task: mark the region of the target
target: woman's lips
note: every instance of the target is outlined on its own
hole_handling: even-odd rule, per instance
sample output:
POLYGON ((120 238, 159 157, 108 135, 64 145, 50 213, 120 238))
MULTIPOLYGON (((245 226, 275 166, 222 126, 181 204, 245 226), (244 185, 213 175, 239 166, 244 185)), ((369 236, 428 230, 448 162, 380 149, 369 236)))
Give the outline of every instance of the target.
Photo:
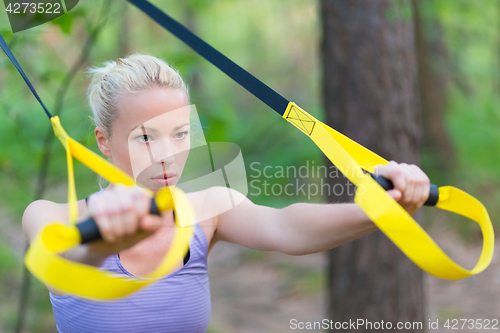
POLYGON ((153 178, 151 180, 158 184, 164 186, 168 186, 173 185, 174 182, 176 178, 176 174, 174 173, 169 173, 161 175, 160 175, 153 178))

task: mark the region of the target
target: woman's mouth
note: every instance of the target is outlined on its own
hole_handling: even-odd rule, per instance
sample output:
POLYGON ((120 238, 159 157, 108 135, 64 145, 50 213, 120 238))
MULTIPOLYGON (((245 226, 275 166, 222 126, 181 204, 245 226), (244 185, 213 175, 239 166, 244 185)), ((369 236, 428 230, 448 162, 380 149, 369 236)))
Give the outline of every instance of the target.
POLYGON ((150 179, 156 183, 163 186, 168 186, 173 185, 177 175, 175 173, 171 172, 169 173, 165 173, 152 178, 150 179))

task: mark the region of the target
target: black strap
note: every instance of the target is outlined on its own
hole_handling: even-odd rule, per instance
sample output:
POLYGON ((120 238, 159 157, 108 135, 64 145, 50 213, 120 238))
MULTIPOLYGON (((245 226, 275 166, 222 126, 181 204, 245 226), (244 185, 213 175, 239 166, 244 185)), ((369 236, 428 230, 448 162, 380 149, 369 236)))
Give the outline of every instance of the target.
POLYGON ((29 88, 44 110, 49 119, 53 117, 52 116, 38 95, 35 89, 27 77, 9 48, 4 39, 0 33, 0 46, 11 61, 15 66, 25 81, 29 88))
POLYGON ((194 34, 185 27, 149 2, 145 0, 128 0, 155 21, 181 40, 204 58, 210 62, 259 99, 281 115, 283 115, 289 103, 289 101, 231 60, 207 43, 194 34))

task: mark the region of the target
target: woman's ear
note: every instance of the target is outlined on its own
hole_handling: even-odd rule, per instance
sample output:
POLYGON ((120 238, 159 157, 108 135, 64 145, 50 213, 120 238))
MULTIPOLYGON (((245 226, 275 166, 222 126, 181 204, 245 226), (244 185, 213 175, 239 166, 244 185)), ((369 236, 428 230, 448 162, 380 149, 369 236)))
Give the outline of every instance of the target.
POLYGON ((95 132, 96 140, 98 147, 102 153, 104 155, 109 158, 111 158, 111 152, 109 146, 109 141, 106 135, 103 130, 99 127, 96 127, 94 131, 95 132))

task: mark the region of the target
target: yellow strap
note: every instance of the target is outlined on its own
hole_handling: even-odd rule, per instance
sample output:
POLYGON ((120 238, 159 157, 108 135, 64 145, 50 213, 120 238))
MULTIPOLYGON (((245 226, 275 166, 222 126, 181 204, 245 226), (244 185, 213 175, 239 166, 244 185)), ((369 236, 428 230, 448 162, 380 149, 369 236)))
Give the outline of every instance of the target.
MULTIPOLYGON (((119 183, 129 186, 134 185, 135 181, 125 173, 68 136, 60 124, 58 117, 52 117, 51 121, 56 135, 64 146, 67 154, 69 191, 68 196, 70 225, 55 223, 46 226, 37 234, 25 256, 25 264, 35 277, 46 284, 64 292, 74 294, 84 298, 95 300, 110 300, 128 295, 168 274, 173 270, 179 259, 185 256, 189 247, 189 242, 194 232, 195 214, 183 191, 177 188, 160 190, 156 196, 156 201, 161 212, 174 209, 176 214, 177 222, 176 235, 162 262, 153 273, 144 278, 131 279, 118 276, 110 272, 62 258, 58 253, 64 252, 80 244, 81 239, 78 230, 75 225, 78 215, 73 169, 73 156, 92 170, 113 183, 119 183)), ((151 191, 145 190, 151 195, 151 191)))
POLYGON ((363 172, 362 168, 372 172, 376 165, 389 163, 386 160, 319 121, 291 101, 282 117, 309 136, 330 160, 351 182, 357 186, 355 201, 378 227, 417 265, 429 273, 441 278, 453 280, 467 277, 481 272, 490 264, 494 249, 494 231, 488 213, 483 205, 475 198, 456 188, 448 186, 439 188, 439 200, 436 207, 462 215, 476 221, 480 226, 483 236, 483 249, 477 265, 471 270, 464 269, 449 258, 412 217, 394 200, 387 194, 385 190, 368 175, 363 172))

